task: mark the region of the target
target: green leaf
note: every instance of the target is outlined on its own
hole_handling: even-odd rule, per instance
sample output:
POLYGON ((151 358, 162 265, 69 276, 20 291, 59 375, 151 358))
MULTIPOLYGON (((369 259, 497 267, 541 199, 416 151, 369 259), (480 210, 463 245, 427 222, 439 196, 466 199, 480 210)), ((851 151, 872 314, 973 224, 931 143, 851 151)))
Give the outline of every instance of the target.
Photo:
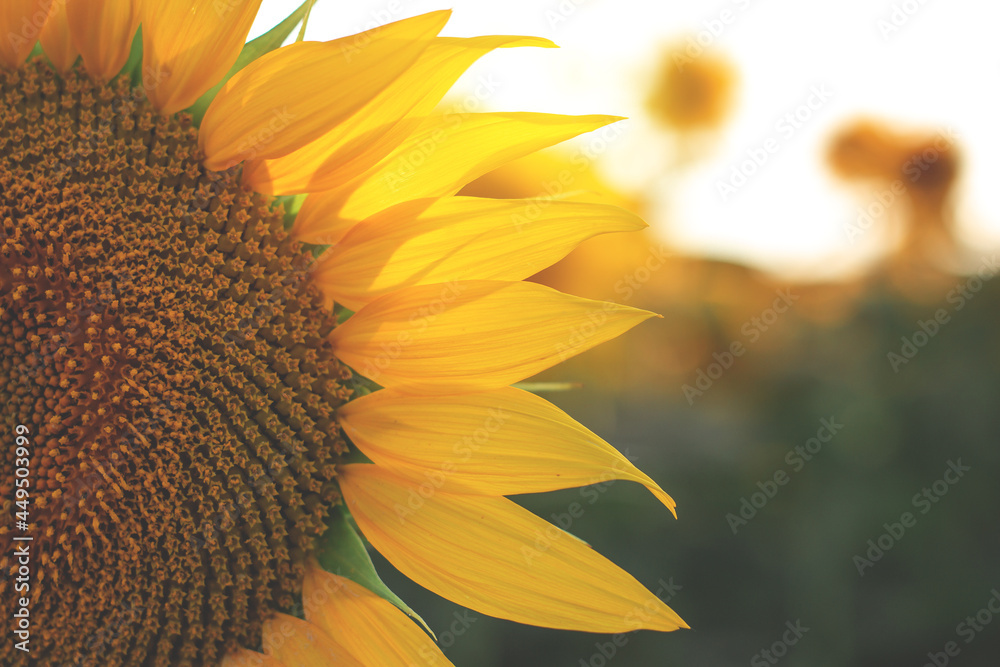
POLYGON ((433 636, 435 636, 425 622, 382 582, 375 569, 362 540, 353 526, 349 512, 341 505, 334 510, 327 524, 327 529, 319 540, 317 555, 320 565, 327 571, 349 579, 361 585, 389 601, 418 622, 433 636))
POLYGON ((206 111, 223 85, 244 67, 258 58, 280 47, 306 15, 312 0, 307 0, 285 19, 269 31, 246 44, 232 67, 219 83, 205 93, 187 110, 193 117, 195 125, 199 125, 206 111))

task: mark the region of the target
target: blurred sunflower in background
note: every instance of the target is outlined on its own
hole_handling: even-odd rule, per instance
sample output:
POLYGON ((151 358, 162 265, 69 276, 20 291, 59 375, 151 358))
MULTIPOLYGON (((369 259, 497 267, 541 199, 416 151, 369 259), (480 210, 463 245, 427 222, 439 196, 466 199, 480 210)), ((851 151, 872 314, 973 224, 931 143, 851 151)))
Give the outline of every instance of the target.
POLYGON ((412 613, 378 578, 356 529, 407 577, 450 600, 489 615, 545 627, 608 632, 688 627, 651 592, 582 542, 523 509, 504 496, 574 487, 613 478, 640 482, 673 511, 673 500, 616 450, 545 400, 511 385, 628 330, 652 313, 574 297, 522 280, 557 261, 588 237, 646 227, 636 215, 608 204, 454 196, 465 184, 505 163, 614 121, 615 117, 455 112, 438 103, 467 67, 495 48, 553 45, 544 39, 507 36, 439 38, 450 12, 424 14, 330 42, 285 41, 308 14, 308 2, 270 32, 244 44, 261 0, 13 0, 0 9, 0 123, 0 400, 5 428, 16 434, 27 476, 16 477, 13 458, 5 465, 3 537, 27 548, 24 560, 4 552, 0 588, 10 618, 30 618, 0 651, 2 663, 110 665, 377 665, 450 664, 412 613))

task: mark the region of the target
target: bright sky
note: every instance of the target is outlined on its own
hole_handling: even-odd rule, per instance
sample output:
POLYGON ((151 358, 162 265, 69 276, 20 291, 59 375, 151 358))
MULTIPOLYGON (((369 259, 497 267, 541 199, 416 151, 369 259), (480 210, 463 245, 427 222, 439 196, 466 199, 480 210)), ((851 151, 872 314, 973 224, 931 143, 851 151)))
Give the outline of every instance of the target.
MULTIPOLYGON (((832 5, 790 0, 719 0, 703 3, 648 0, 444 0, 319 0, 309 25, 308 39, 329 39, 435 9, 452 7, 454 14, 443 35, 520 34, 546 36, 560 45, 560 50, 513 49, 492 53, 465 76, 457 90, 472 90, 483 75, 500 83, 488 103, 492 109, 578 114, 605 113, 630 117, 621 135, 610 144, 599 165, 610 181, 627 190, 647 189, 655 203, 649 222, 676 246, 686 251, 734 258, 789 275, 817 276, 843 273, 866 262, 878 251, 879 235, 873 232, 851 243, 846 231, 867 201, 831 178, 821 164, 821 150, 831 131, 861 113, 920 128, 952 127, 966 158, 958 223, 966 244, 980 251, 1000 246, 1000 199, 997 195, 995 153, 1000 147, 1000 41, 994 36, 1000 21, 1000 4, 967 0, 844 0, 832 5), (717 146, 693 170, 658 181, 649 175, 671 155, 671 141, 644 120, 643 101, 662 46, 695 36, 736 62, 741 76, 740 104, 717 146), (733 170, 772 137, 778 145, 760 168, 723 200, 718 182, 730 182, 733 170), (809 116, 795 127, 777 125, 786 114, 811 101, 809 116)), ((265 0, 253 35, 276 23, 296 4, 283 0, 265 0)))

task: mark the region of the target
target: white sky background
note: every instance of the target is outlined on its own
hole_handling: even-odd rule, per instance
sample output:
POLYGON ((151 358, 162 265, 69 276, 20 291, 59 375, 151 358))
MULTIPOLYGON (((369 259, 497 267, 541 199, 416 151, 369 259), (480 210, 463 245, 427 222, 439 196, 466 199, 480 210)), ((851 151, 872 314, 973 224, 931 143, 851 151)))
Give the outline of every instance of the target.
MULTIPOLYGON (((845 229, 869 201, 835 181, 822 166, 822 149, 832 130, 863 114, 918 128, 952 127, 966 159, 958 219, 964 242, 979 254, 1000 245, 1000 199, 997 192, 997 158, 1000 151, 1000 48, 1000 3, 970 0, 842 0, 836 4, 785 0, 718 0, 704 3, 646 0, 319 0, 309 24, 307 39, 330 39, 435 9, 451 8, 455 11, 444 35, 523 34, 552 38, 562 49, 507 49, 488 55, 464 77, 455 90, 473 90, 482 75, 500 83, 487 102, 489 109, 577 114, 604 113, 630 117, 624 130, 603 155, 599 166, 609 181, 629 192, 645 189, 655 204, 648 220, 672 244, 684 251, 736 259, 791 276, 816 277, 845 273, 869 260, 879 252, 880 235, 873 230, 851 244, 845 229), (739 67, 740 103, 716 146, 693 169, 676 176, 654 177, 672 155, 672 141, 646 121, 643 103, 663 46, 705 31, 713 21, 717 34, 710 43, 739 67), (773 136, 779 150, 724 203, 716 187, 747 154, 773 136), (811 87, 822 85, 833 94, 791 137, 782 136, 774 124, 809 98, 811 87), (884 36, 879 21, 890 24, 895 6, 905 19, 898 30, 884 36), (729 24, 718 22, 726 10, 729 24)), ((264 0, 252 37, 273 25, 298 4, 284 0, 264 0)))

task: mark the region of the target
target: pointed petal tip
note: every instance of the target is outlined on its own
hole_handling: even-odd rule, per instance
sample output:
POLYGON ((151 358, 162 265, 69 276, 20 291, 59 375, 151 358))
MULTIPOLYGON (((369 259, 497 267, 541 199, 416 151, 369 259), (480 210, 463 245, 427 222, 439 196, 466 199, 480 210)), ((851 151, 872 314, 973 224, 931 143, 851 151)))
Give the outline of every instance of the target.
MULTIPOLYGON (((582 203, 591 203, 592 206, 598 206, 617 213, 623 222, 627 222, 631 225, 631 229, 625 231, 642 231, 650 228, 650 224, 639 214, 624 207, 610 203, 596 202, 592 203, 582 199, 582 203)), ((602 196, 607 194, 599 191, 591 190, 581 190, 574 194, 585 194, 602 196)), ((570 196, 574 195, 566 193, 570 196)))
POLYGON ((338 410, 338 421, 355 446, 377 465, 383 465, 420 484, 434 477, 439 488, 472 495, 505 496, 551 491, 593 484, 596 480, 619 479, 642 484, 676 516, 674 500, 655 482, 610 445, 543 398, 516 388, 507 387, 496 390, 448 396, 415 396, 385 388, 352 401, 338 410), (490 438, 460 461, 455 460, 454 444, 486 422, 492 425, 490 438), (440 479, 441 470, 448 470, 448 474, 440 479))
POLYGON ((689 625, 668 605, 658 597, 654 596, 651 600, 647 601, 641 609, 634 610, 630 615, 630 619, 635 629, 648 630, 659 632, 671 632, 681 629, 691 629, 689 625))
POLYGON ((416 18, 421 18, 433 23, 438 24, 442 27, 449 21, 453 13, 453 9, 442 9, 429 12, 421 16, 413 17, 416 18))
POLYGON ((306 607, 306 619, 326 631, 331 638, 364 665, 411 665, 420 664, 438 667, 453 667, 431 638, 411 619, 391 602, 375 592, 348 578, 324 570, 314 561, 307 566, 302 596, 313 602, 306 607))
POLYGON ((382 92, 417 60, 450 18, 451 10, 440 10, 387 24, 362 33, 327 42, 297 42, 270 52, 244 67, 223 86, 205 113, 199 132, 199 144, 205 156, 203 165, 214 172, 251 159, 268 160, 283 157, 306 146, 349 118, 382 92), (321 96, 300 94, 303 84, 327 91, 321 96), (346 58, 349 66, 339 66, 335 59, 338 55, 346 58))
POLYGON ((632 213, 631 217, 630 219, 634 220, 636 227, 636 231, 640 231, 645 230, 650 228, 650 224, 644 218, 637 214, 632 213))
POLYGON ((531 36, 522 36, 516 41, 506 46, 511 47, 527 47, 550 48, 561 48, 559 45, 546 38, 531 36))
POLYGON ((654 495, 672 514, 675 519, 678 518, 676 510, 676 503, 671 496, 658 487, 650 487, 650 490, 654 495))
POLYGON ((615 205, 557 200, 549 202, 540 210, 534 200, 449 197, 437 199, 418 199, 395 205, 357 224, 320 258, 312 275, 321 293, 355 311, 381 296, 400 288, 462 280, 524 280, 563 258, 582 242, 599 234, 640 231, 649 225, 634 213, 615 205))
POLYGON ((598 127, 616 123, 624 120, 628 120, 628 118, 623 116, 600 114, 590 115, 589 117, 600 123, 598 127))
POLYGON ((440 394, 473 389, 485 390, 513 384, 624 333, 656 314, 625 305, 577 298, 535 283, 492 280, 469 280, 402 288, 371 301, 329 336, 339 359, 373 381, 409 393, 424 391, 440 394), (584 336, 579 327, 595 327, 584 336), (497 313, 515 313, 499 320, 497 313), (390 346, 394 353, 387 354, 382 344, 390 346))
POLYGON ((629 632, 640 629, 671 631, 687 625, 658 596, 578 539, 560 539, 568 534, 503 497, 455 495, 442 490, 430 495, 418 509, 399 514, 410 494, 419 487, 392 471, 370 463, 343 466, 341 488, 359 526, 377 550, 412 580, 446 598, 487 615, 543 627, 605 633, 629 632), (547 536, 544 548, 537 548, 540 533, 547 536))

